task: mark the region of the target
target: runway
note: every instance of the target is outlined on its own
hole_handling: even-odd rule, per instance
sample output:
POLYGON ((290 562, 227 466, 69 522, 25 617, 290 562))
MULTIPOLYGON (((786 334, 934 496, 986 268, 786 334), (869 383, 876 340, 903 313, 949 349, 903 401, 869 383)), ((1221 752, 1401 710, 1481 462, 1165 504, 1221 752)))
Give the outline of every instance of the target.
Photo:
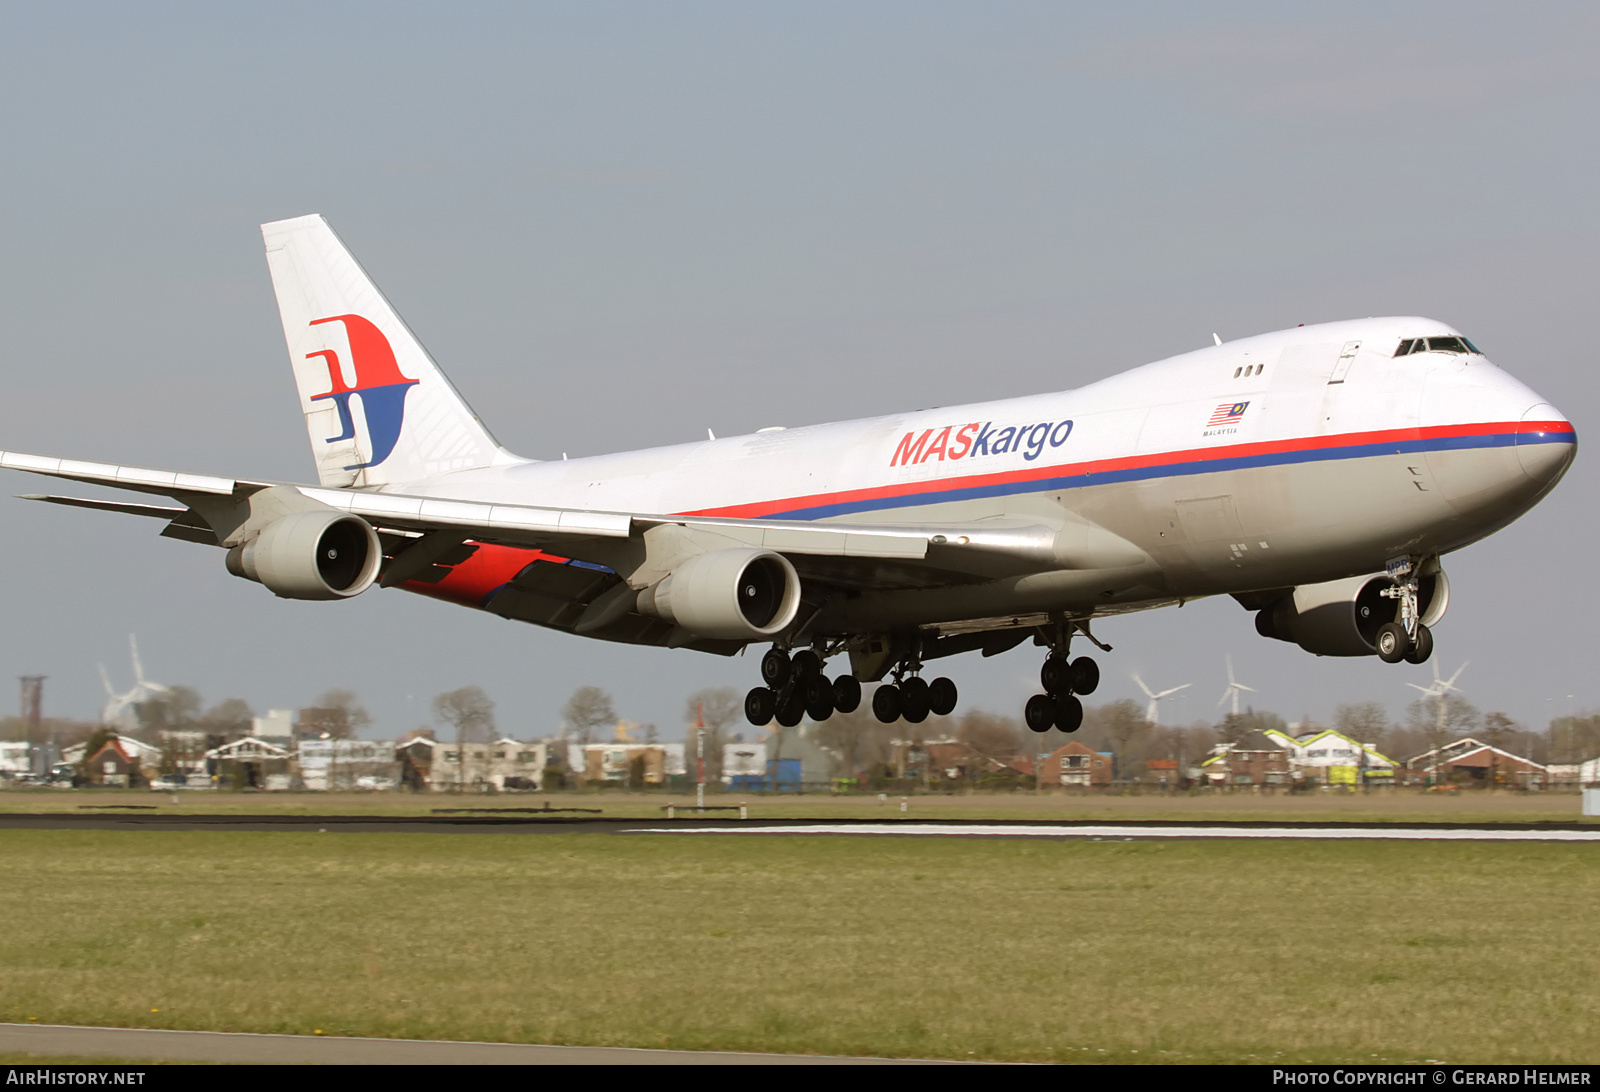
POLYGON ((1085 840, 1263 839, 1342 840, 1600 842, 1600 829, 1515 829, 1472 827, 1402 827, 1377 824, 1366 826, 1253 826, 1242 824, 1171 825, 1161 824, 1100 824, 1046 825, 1033 824, 865 823, 831 824, 635 828, 622 832, 634 834, 795 835, 907 836, 1064 839, 1085 840))
POLYGON ((187 814, 176 812, 105 813, 58 812, 54 813, 0 813, 0 830, 40 829, 59 830, 193 831, 208 830, 309 833, 498 833, 541 834, 566 833, 710 835, 1015 838, 1101 840, 1169 839, 1226 839, 1600 842, 1600 824, 1564 821, 1506 823, 1286 822, 1279 820, 1222 821, 1206 820, 1152 820, 1109 823, 1097 820, 878 820, 798 819, 778 821, 684 818, 675 819, 478 815, 408 816, 187 814))
POLYGON ((145 1059, 152 1061, 251 1064, 414 1065, 842 1065, 963 1064, 933 1060, 565 1046, 343 1037, 331 1037, 0 1023, 0 1053, 31 1054, 55 1059, 74 1058, 93 1065, 96 1058, 145 1059))

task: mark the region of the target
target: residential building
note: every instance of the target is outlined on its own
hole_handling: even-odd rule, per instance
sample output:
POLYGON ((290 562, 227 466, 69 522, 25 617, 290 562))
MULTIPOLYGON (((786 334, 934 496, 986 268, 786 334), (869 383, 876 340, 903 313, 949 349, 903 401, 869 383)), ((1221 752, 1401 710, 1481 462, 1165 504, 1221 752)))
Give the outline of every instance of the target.
POLYGON ((722 760, 721 779, 725 785, 731 785, 735 778, 763 778, 767 773, 768 751, 766 742, 749 742, 737 741, 724 744, 722 760))
POLYGON ((332 739, 303 738, 296 744, 300 778, 304 788, 312 791, 389 789, 395 787, 400 776, 395 746, 392 742, 344 738, 332 739))
POLYGON ((1233 788, 1246 787, 1256 789, 1286 787, 1291 783, 1289 752, 1277 739, 1260 730, 1253 730, 1235 744, 1222 746, 1201 764, 1202 775, 1212 786, 1233 788))
POLYGON ((1113 756, 1108 752, 1097 752, 1080 741, 1074 740, 1039 759, 1038 782, 1040 787, 1062 787, 1083 789, 1108 786, 1113 782, 1113 756))
POLYGON ((243 737, 207 751, 205 755, 208 770, 218 786, 228 788, 255 788, 280 790, 290 788, 296 769, 296 754, 282 743, 252 735, 243 737))
POLYGON ((436 791, 483 791, 528 790, 540 788, 548 756, 548 742, 527 742, 504 738, 488 743, 453 743, 418 737, 401 745, 401 780, 418 775, 425 779, 426 787, 436 791))
MULTIPOLYGON (((131 736, 124 734, 118 734, 113 738, 122 753, 132 759, 136 760, 141 769, 154 771, 160 768, 162 749, 131 736)), ((62 761, 77 766, 83 762, 87 743, 82 743, 65 748, 62 752, 62 761)))
POLYGON ((1466 786, 1494 788, 1544 789, 1549 783, 1547 766, 1467 736, 1423 753, 1410 760, 1406 765, 1411 782, 1432 785, 1450 783, 1466 786))
POLYGON ((1287 753, 1291 769, 1297 780, 1311 784, 1352 786, 1377 783, 1393 784, 1398 764, 1369 744, 1357 741, 1335 729, 1324 729, 1296 736, 1276 729, 1267 729, 1262 734, 1274 741, 1287 753))
POLYGON ((604 782, 624 784, 634 787, 658 786, 666 783, 669 778, 684 776, 684 744, 641 743, 615 742, 583 744, 583 781, 588 782, 604 782))
POLYGON ((0 778, 12 778, 20 774, 32 773, 30 743, 20 741, 18 742, 0 742, 0 778))

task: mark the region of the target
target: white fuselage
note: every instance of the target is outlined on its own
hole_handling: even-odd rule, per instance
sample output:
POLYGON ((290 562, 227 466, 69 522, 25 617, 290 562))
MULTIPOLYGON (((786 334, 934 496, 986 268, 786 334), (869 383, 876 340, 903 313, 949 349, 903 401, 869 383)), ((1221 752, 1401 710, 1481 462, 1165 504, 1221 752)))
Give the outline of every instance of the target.
POLYGON ((1253 337, 1173 357, 1071 391, 783 430, 589 458, 498 466, 405 483, 404 493, 434 497, 608 511, 881 524, 1060 526, 1086 520, 1137 546, 1138 558, 1120 560, 1117 581, 1095 564, 1011 575, 975 585, 870 592, 828 608, 828 622, 842 629, 997 617, 1011 612, 1124 610, 1200 595, 1306 584, 1380 570, 1390 557, 1439 555, 1471 543, 1515 519, 1554 485, 1574 457, 1576 434, 1557 410, 1478 353, 1419 352, 1394 356, 1404 339, 1457 334, 1443 324, 1422 318, 1380 318, 1302 327, 1253 337))

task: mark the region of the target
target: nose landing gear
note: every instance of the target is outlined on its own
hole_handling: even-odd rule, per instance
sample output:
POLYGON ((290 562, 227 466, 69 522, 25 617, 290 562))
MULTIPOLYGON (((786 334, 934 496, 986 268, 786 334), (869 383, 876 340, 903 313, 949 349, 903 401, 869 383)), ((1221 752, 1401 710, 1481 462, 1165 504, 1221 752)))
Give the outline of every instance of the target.
POLYGON ((1406 662, 1420 664, 1426 662, 1432 654, 1434 643, 1430 628, 1421 622, 1418 571, 1409 558, 1399 558, 1388 562, 1387 570, 1394 585, 1379 592, 1382 597, 1397 600, 1397 620, 1380 625, 1374 639, 1379 657, 1386 663, 1406 662))

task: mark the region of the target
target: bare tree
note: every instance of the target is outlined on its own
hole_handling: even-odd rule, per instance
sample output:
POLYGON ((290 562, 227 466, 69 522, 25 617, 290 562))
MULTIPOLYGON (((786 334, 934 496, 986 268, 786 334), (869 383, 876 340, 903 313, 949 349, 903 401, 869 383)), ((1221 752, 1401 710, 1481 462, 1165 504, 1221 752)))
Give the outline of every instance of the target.
POLYGON ((892 741, 895 737, 897 725, 883 724, 864 706, 853 713, 836 713, 826 721, 816 726, 811 737, 817 745, 832 754, 836 776, 857 776, 888 765, 893 757, 892 741))
POLYGON ((1373 702, 1340 704, 1336 709, 1335 728, 1344 735, 1359 743, 1366 743, 1381 748, 1390 731, 1390 725, 1387 711, 1381 703, 1373 702))
POLYGON ((693 725, 699 720, 709 729, 714 729, 720 732, 742 715, 743 700, 738 691, 730 687, 717 687, 696 691, 687 698, 685 708, 685 719, 687 724, 693 725))
MULTIPOLYGON (((433 704, 435 717, 455 729, 458 763, 458 787, 468 781, 467 760, 467 743, 492 743, 495 734, 494 703, 480 687, 471 685, 435 696, 433 704)), ((479 772, 479 776, 486 775, 487 770, 479 772)))
POLYGON ((590 744, 595 730, 618 722, 611 696, 605 691, 595 686, 584 686, 575 691, 562 710, 563 718, 571 729, 577 733, 579 744, 590 744))
POLYGON ((1490 712, 1484 716, 1480 732, 1483 742, 1504 750, 1514 736, 1521 733, 1522 728, 1506 714, 1502 712, 1490 712))
POLYGON ((696 773, 697 724, 703 724, 705 730, 703 739, 705 771, 708 784, 720 783, 724 745, 728 740, 728 727, 743 716, 743 699, 737 690, 729 687, 718 687, 696 691, 685 700, 685 761, 692 780, 696 773))
POLYGON ((242 699, 230 698, 220 702, 204 713, 199 720, 199 727, 209 736, 232 738, 247 734, 251 731, 254 714, 249 704, 242 699))
POLYGON ((1022 749, 1022 736, 1017 720, 981 711, 972 711, 962 715, 956 725, 955 734, 957 739, 978 755, 1002 764, 1010 763, 1022 749))
POLYGON ((1600 755, 1600 715, 1589 714, 1580 716, 1565 716, 1551 720, 1546 733, 1546 748, 1549 761, 1562 763, 1583 762, 1600 755))
POLYGON ((194 728, 199 718, 201 703, 200 694, 191 687, 175 685, 142 701, 135 707, 141 735, 152 742, 158 742, 163 732, 194 728))
POLYGON ((1103 707, 1101 712, 1106 730, 1114 742, 1115 752, 1118 764, 1117 774, 1120 780, 1132 776, 1135 759, 1133 744, 1135 740, 1148 732, 1151 725, 1136 702, 1130 699, 1124 699, 1103 707))
POLYGON ((329 738, 340 739, 353 737, 363 728, 371 723, 371 717, 352 691, 338 688, 326 691, 318 698, 315 706, 301 711, 300 721, 302 728, 319 736, 325 735, 329 738))

